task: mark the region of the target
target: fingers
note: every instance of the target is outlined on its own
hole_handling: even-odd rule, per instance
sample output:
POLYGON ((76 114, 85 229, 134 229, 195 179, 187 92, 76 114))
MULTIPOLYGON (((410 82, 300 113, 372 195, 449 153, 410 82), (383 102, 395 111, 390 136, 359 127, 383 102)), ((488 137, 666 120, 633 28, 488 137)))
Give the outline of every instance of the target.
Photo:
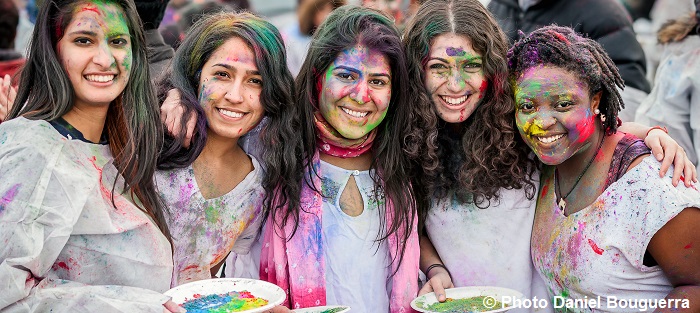
POLYGON ((418 293, 418 296, 432 292, 433 292, 433 287, 432 289, 431 282, 429 281, 425 283, 418 293))
POLYGON ((168 91, 166 98, 161 106, 161 119, 166 127, 168 132, 174 137, 178 137, 181 131, 180 128, 180 120, 184 110, 181 105, 180 96, 179 92, 175 89, 172 89, 168 91))
POLYGON ((446 301, 446 297, 444 288, 442 284, 442 281, 436 276, 431 279, 431 284, 433 285, 433 289, 436 296, 439 302, 443 302, 446 301))
POLYGON ((678 186, 681 177, 684 172, 686 164, 686 158, 684 150, 682 148, 678 148, 676 152, 675 157, 673 162, 674 164, 674 168, 673 172, 672 183, 674 186, 678 186))
POLYGON ((186 126, 186 134, 184 140, 183 145, 185 148, 189 148, 193 135, 196 124, 196 114, 191 114, 188 119, 186 126))
POLYGON ((11 78, 7 74, 2 78, 0 78, 0 121, 5 121, 6 117, 9 112, 11 103, 10 102, 10 92, 11 88, 10 83, 11 78))
POLYGON ((675 145, 664 145, 662 149, 662 159, 657 158, 661 163, 660 173, 659 171, 660 176, 665 176, 668 170, 673 162, 676 155, 677 149, 678 151, 678 146, 674 144, 675 145))
POLYGON ((186 312, 186 310, 175 303, 171 300, 168 300, 167 302, 163 304, 164 308, 164 313, 182 313, 186 312))

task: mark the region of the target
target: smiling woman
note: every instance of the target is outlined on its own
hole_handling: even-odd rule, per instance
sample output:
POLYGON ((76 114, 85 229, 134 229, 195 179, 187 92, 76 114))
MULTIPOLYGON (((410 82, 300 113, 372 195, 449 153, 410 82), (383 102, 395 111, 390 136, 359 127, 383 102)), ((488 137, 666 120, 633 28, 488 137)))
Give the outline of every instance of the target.
POLYGON ((42 312, 53 310, 103 312, 118 311, 141 312, 164 312, 163 304, 176 311, 161 293, 169 288, 172 274, 172 254, 169 242, 169 231, 152 181, 160 134, 155 94, 150 86, 146 58, 146 49, 137 14, 132 2, 119 0, 97 1, 45 1, 37 19, 47 22, 36 24, 27 64, 23 69, 17 97, 8 121, 0 125, 0 224, 0 238, 7 247, 0 252, 0 281, 5 283, 0 295, 0 310, 42 312))

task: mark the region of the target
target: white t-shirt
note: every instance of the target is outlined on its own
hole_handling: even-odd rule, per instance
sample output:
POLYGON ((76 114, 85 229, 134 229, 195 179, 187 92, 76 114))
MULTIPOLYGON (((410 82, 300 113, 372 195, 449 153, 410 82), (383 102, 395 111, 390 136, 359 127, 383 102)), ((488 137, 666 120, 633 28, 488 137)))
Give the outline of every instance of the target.
MULTIPOLYGON (((444 199, 434 202, 426 220, 426 231, 443 262, 449 268, 455 287, 474 286, 494 286, 510 288, 521 292, 526 299, 549 299, 544 283, 536 271, 532 262, 530 251, 530 242, 536 202, 536 193, 532 200, 527 199, 524 189, 514 190, 500 189, 500 201, 492 200, 487 208, 481 209, 472 204, 463 204, 457 201, 453 191, 444 199)), ((515 309, 510 312, 552 312, 551 304, 545 308, 515 309)))
POLYGON ((700 207, 700 193, 695 187, 687 188, 681 183, 676 188, 671 184, 672 168, 663 179, 659 177, 660 163, 648 155, 642 162, 630 170, 616 182, 612 184, 589 206, 568 216, 564 216, 555 200, 551 169, 543 172, 543 194, 536 212, 532 243, 532 253, 537 269, 545 279, 552 295, 555 299, 596 299, 601 296, 601 307, 589 308, 580 307, 570 310, 576 312, 606 311, 613 312, 642 311, 638 308, 607 307, 607 298, 643 300, 664 299, 673 288, 659 266, 647 267, 642 263, 648 244, 655 233, 686 207, 700 207))

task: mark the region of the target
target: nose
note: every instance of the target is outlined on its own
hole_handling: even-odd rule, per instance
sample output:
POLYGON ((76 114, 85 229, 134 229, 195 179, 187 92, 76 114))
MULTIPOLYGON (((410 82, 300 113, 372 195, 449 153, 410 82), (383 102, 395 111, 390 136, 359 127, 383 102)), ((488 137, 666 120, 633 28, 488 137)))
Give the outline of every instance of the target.
POLYGON ((362 80, 358 82, 358 83, 352 91, 351 94, 351 98, 357 102, 359 104, 363 104, 369 102, 370 102, 370 90, 368 85, 368 81, 362 80))
POLYGON ((99 45, 95 54, 93 57, 93 62, 103 68, 110 68, 115 65, 115 59, 110 48, 106 42, 99 45))
POLYGON ((462 91, 466 88, 466 81, 461 71, 459 70, 453 70, 448 80, 447 85, 447 89, 452 92, 456 93, 462 91))
POLYGON ((226 94, 225 97, 226 100, 232 103, 242 103, 243 101, 243 92, 242 87, 243 89, 242 82, 235 81, 233 84, 229 89, 226 94))
POLYGON ((553 126, 557 121, 556 117, 550 112, 539 112, 541 113, 537 115, 535 119, 534 124, 539 126, 541 129, 545 130, 553 126))

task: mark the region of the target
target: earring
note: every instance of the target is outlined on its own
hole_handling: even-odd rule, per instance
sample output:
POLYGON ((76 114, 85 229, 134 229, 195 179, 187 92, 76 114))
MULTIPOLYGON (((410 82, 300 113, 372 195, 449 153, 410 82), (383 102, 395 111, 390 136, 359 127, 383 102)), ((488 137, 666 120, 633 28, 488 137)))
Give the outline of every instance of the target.
POLYGON ((600 114, 600 116, 601 122, 605 122, 606 120, 606 116, 604 114, 600 114))
POLYGON ((600 114, 600 110, 599 109, 595 109, 594 112, 595 116, 596 115, 600 114))

